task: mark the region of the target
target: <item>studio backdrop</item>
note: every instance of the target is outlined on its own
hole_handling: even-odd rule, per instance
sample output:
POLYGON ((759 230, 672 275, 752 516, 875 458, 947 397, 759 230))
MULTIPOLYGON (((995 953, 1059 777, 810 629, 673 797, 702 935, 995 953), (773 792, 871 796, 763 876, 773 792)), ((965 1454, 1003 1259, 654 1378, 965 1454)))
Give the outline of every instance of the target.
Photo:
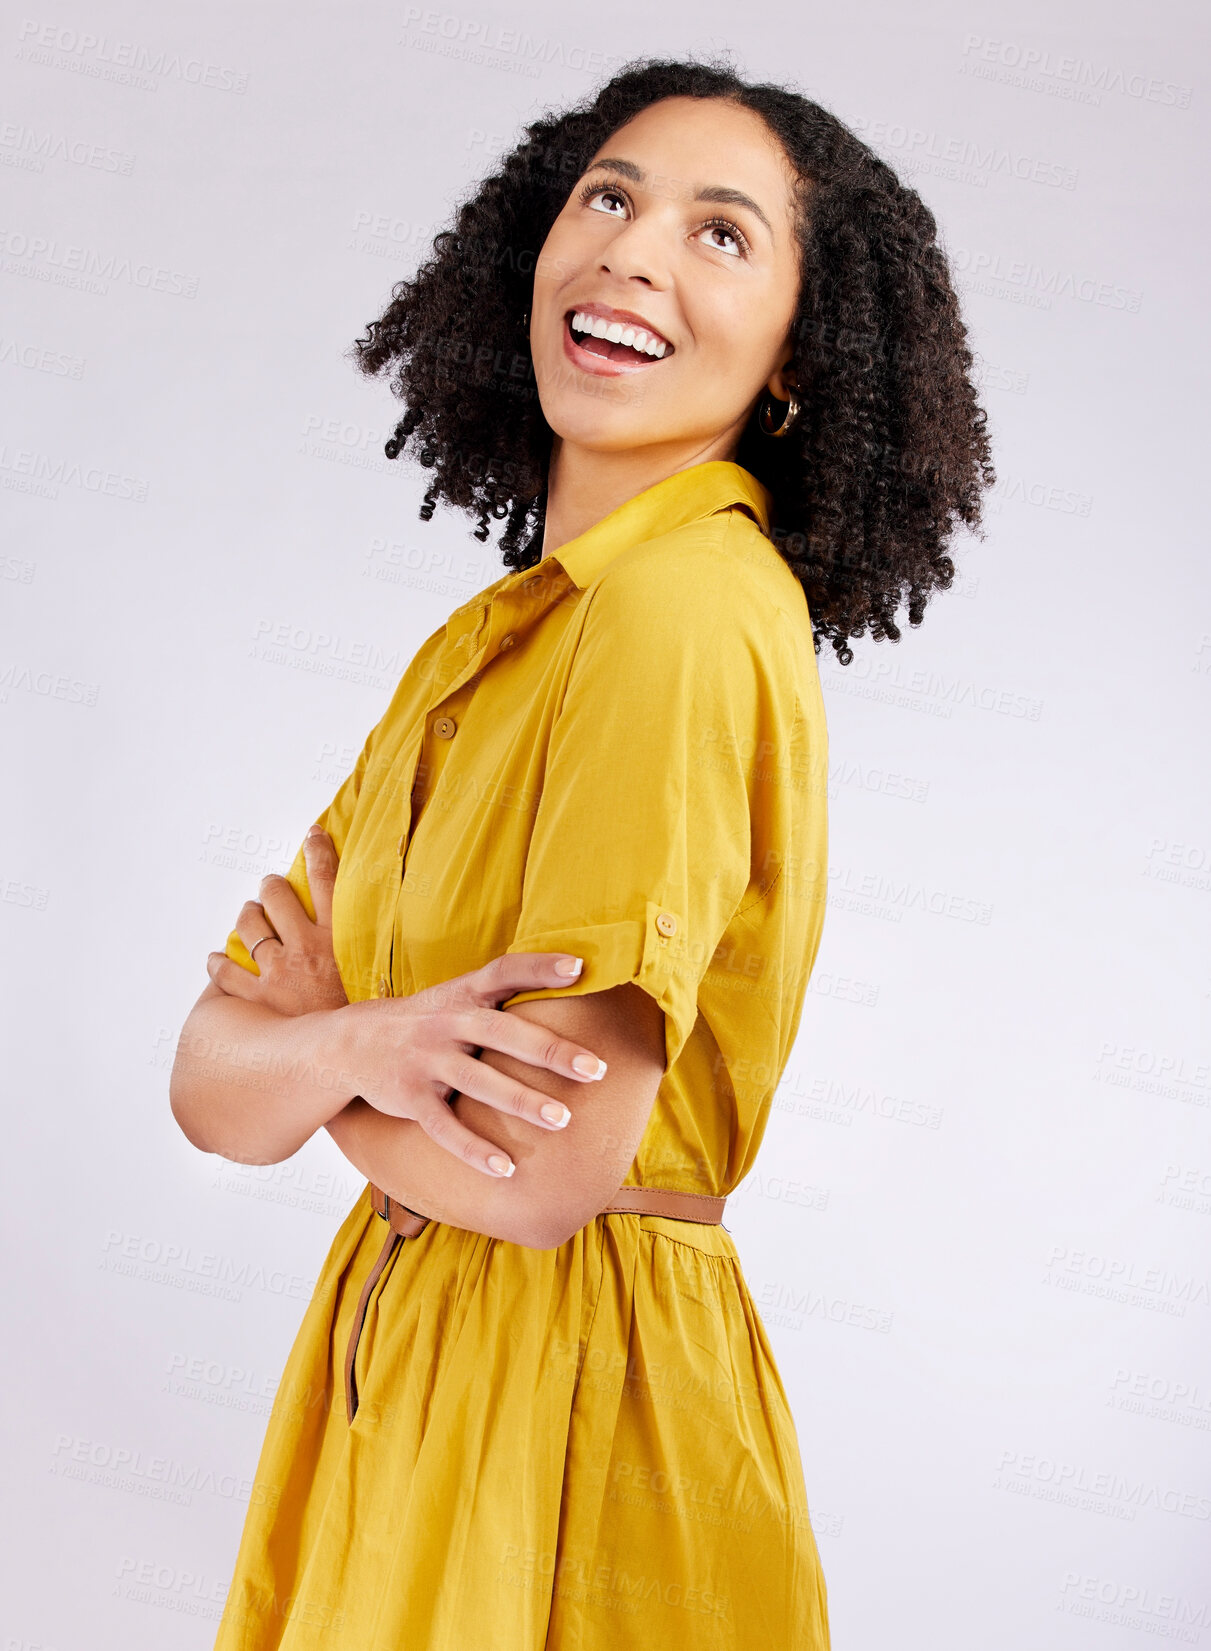
POLYGON ((239 912, 335 793, 419 644, 504 569, 456 512, 419 520, 426 472, 382 452, 399 412, 386 385, 360 378, 346 352, 528 119, 577 100, 633 56, 730 54, 742 74, 794 84, 849 124, 935 212, 967 320, 998 470, 982 536, 957 537, 955 584, 897 644, 858 639, 850 666, 819 655, 830 737, 828 915, 800 1026, 756 1167, 729 1202, 727 1221, 787 1385, 838 1647, 851 1651, 1121 1651, 1158 1642, 1211 1644, 1211 1047, 1207 945, 1211 868, 1206 751, 1211 645, 1200 477, 1206 457, 1206 17, 1191 3, 1161 6, 895 5, 621 8, 266 5, 191 9, 73 0, 4 21, 0 290, 3 841, 6 1308, 5 1651, 208 1651, 216 1631, 276 1383, 332 1236, 365 1183, 322 1131, 290 1161, 259 1170, 195 1151, 171 1117, 167 1084, 179 1030, 239 912))

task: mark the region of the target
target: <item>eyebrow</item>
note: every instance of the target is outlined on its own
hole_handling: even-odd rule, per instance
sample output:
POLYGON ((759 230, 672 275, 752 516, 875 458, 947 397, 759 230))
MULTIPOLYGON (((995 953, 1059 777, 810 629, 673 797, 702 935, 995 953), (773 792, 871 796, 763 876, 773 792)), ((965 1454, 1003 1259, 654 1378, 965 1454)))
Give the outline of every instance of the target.
MULTIPOLYGON (((752 198, 736 189, 720 185, 707 185, 700 188, 694 196, 694 200, 742 206, 752 211, 774 239, 774 231, 766 214, 752 198)), ((643 183, 645 176, 641 168, 627 160, 611 157, 605 157, 593 161, 588 169, 608 168, 637 183, 643 183)))

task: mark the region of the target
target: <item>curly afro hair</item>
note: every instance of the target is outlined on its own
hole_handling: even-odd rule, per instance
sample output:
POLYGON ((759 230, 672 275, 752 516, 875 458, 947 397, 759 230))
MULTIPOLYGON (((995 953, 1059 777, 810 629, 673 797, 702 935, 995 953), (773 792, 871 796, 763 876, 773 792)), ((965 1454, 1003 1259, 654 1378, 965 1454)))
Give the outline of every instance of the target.
POLYGON ((748 423, 735 458, 772 492, 774 543, 805 588, 817 653, 827 637, 842 665, 852 661, 851 637, 899 640, 898 609, 916 626, 933 591, 951 586, 955 567, 946 550, 957 520, 978 531, 982 489, 995 483, 985 421, 969 376, 973 361, 934 217, 914 191, 832 114, 790 88, 745 82, 728 67, 696 61, 637 59, 574 108, 526 126, 526 137, 458 209, 453 229, 441 232, 414 277, 395 284, 389 305, 349 352, 367 377, 385 373, 406 410, 384 450, 392 460, 406 449, 434 473, 420 510, 427 521, 440 501, 477 516, 476 538, 487 540, 492 519, 505 522, 499 545, 506 569, 521 570, 540 561, 551 431, 539 405, 523 318, 530 304, 535 260, 568 195, 606 139, 650 104, 672 97, 725 99, 761 115, 796 171, 800 282, 792 362, 803 410, 789 433, 773 443, 748 423))

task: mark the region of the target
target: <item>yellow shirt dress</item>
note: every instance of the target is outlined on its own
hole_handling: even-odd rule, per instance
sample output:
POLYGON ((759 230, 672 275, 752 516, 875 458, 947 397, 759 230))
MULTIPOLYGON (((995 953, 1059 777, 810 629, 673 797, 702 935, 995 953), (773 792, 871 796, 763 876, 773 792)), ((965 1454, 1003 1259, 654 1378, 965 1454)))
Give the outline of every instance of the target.
MULTIPOLYGON (((565 986, 516 993, 507 1003, 597 991, 634 980, 664 1008, 667 1068, 626 1184, 726 1196, 752 1169, 798 1024, 823 925, 826 887, 826 730, 805 593, 768 536, 772 499, 737 463, 710 460, 657 482, 531 569, 509 573, 461 607, 421 647, 322 820, 341 856, 333 903, 335 953, 349 999, 413 993, 516 951, 566 951, 585 957, 583 976, 565 986)), ((290 1354, 268 1424, 215 1651, 827 1651, 826 1593, 787 1394, 726 1227, 630 1213, 599 1215, 557 1249, 538 1250, 434 1221, 397 1247, 371 1293, 356 1350, 357 1413, 348 1421, 343 1366, 355 1307, 387 1233, 365 1187, 336 1234, 290 1354)), ((313 916, 301 845, 287 876, 313 916)), ((226 953, 256 971, 234 930, 226 953)))

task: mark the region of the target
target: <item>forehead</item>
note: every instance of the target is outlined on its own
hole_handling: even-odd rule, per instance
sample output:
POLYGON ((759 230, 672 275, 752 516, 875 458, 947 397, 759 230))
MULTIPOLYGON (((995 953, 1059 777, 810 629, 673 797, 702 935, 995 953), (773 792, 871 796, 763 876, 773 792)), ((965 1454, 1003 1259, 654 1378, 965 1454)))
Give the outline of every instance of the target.
POLYGON ((790 218, 796 176, 778 138, 757 112, 726 100, 676 97, 653 103, 608 136, 591 157, 618 157, 637 163, 645 172, 644 186, 666 195, 683 194, 688 200, 703 184, 739 188, 758 200, 772 220, 790 218))

